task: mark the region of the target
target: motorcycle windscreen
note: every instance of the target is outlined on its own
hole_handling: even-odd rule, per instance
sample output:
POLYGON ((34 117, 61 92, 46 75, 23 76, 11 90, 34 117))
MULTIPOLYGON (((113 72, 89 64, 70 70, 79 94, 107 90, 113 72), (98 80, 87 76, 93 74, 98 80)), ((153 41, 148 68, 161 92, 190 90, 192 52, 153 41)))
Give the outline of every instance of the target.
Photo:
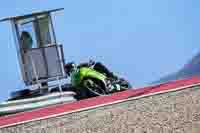
POLYGON ((26 75, 28 84, 32 84, 34 80, 42 80, 51 78, 64 75, 63 74, 62 71, 62 65, 60 61, 58 47, 56 46, 49 46, 51 47, 46 47, 33 49, 29 50, 24 54, 27 54, 23 57, 27 57, 25 59, 25 63, 26 75))

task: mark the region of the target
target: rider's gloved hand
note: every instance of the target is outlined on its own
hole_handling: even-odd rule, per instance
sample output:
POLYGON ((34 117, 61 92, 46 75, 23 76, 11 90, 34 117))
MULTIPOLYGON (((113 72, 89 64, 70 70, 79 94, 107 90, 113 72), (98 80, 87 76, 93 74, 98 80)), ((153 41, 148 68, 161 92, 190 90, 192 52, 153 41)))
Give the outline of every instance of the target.
POLYGON ((91 66, 95 64, 95 61, 91 59, 90 59, 88 64, 90 65, 88 66, 91 66))

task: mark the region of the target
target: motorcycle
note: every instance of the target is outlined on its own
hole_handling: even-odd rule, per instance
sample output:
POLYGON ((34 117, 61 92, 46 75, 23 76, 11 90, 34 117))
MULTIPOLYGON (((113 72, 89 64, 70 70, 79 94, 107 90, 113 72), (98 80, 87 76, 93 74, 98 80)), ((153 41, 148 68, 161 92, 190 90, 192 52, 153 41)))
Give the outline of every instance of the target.
POLYGON ((67 73, 70 77, 72 86, 75 88, 75 92, 77 93, 77 99, 82 99, 97 96, 108 95, 117 92, 123 91, 128 89, 132 87, 131 86, 127 81, 122 78, 115 78, 109 77, 104 73, 102 73, 94 69, 95 64, 87 66, 77 66, 73 63, 69 63, 67 67, 66 68, 67 73))

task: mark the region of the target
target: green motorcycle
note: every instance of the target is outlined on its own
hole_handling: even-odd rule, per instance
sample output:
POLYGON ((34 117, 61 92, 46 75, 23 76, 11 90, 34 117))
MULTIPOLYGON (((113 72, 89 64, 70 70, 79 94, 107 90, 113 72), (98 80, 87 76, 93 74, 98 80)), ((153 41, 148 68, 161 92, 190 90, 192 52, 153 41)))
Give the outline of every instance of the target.
POLYGON ((112 93, 126 90, 131 88, 131 85, 125 80, 121 78, 118 78, 116 79, 108 77, 105 73, 102 73, 94 69, 94 66, 95 64, 87 66, 77 66, 73 63, 69 63, 65 65, 65 70, 68 76, 70 76, 72 86, 76 89, 74 89, 77 94, 78 99, 80 99, 97 96, 106 95, 112 94, 112 93))

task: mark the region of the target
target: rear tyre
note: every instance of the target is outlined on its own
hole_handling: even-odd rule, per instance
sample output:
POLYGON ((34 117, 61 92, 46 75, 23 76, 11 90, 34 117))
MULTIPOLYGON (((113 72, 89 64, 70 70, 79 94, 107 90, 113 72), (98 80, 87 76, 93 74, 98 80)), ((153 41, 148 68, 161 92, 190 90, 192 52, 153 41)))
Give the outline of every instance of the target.
POLYGON ((119 78, 119 83, 122 89, 123 90, 127 90, 131 88, 132 88, 131 84, 126 80, 122 78, 120 80, 119 78))
POLYGON ((124 91, 129 89, 132 88, 132 87, 129 82, 122 78, 118 79, 115 81, 116 80, 112 81, 112 87, 113 87, 110 91, 110 93, 112 93, 124 91))

